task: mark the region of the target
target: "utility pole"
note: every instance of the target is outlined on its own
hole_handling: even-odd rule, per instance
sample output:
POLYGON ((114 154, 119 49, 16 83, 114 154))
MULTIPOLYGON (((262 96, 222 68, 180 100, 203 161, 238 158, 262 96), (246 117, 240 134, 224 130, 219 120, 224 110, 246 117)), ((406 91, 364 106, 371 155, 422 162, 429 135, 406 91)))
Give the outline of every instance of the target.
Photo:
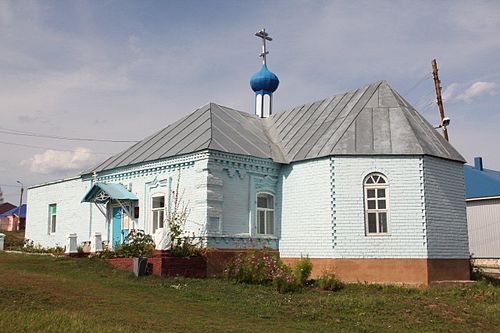
POLYGON ((447 125, 444 120, 445 120, 444 108, 443 105, 441 93, 441 83, 439 79, 438 72, 437 62, 436 59, 433 59, 432 62, 433 73, 437 103, 440 115, 441 122, 440 126, 443 130, 443 135, 447 142, 449 140, 447 128, 447 125))

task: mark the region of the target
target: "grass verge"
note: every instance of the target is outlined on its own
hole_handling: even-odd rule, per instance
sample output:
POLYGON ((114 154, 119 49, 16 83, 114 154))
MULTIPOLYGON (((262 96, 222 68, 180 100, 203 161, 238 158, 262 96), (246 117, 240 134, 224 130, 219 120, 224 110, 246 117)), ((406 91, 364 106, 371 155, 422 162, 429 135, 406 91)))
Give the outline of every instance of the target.
POLYGON ((137 279, 127 272, 117 271, 97 259, 75 259, 0 253, 0 330, 7 332, 249 332, 446 332, 494 332, 500 326, 500 287, 483 280, 471 286, 419 289, 357 284, 349 285, 337 292, 323 292, 311 289, 295 294, 279 294, 271 287, 235 284, 219 279, 206 279, 202 280, 149 277, 137 279))

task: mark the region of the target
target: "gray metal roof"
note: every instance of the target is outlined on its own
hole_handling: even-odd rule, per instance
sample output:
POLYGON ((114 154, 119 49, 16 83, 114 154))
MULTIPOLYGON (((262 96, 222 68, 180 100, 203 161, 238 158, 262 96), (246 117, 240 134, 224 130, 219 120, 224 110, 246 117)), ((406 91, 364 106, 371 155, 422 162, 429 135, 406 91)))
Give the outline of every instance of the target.
POLYGON ((302 105, 283 112, 277 113, 266 119, 218 105, 214 103, 210 103, 118 154, 111 157, 89 172, 99 171, 210 149, 225 152, 271 159, 280 163, 286 163, 332 155, 429 155, 464 162, 463 157, 405 100, 386 81, 380 81, 370 85, 322 100, 302 105))

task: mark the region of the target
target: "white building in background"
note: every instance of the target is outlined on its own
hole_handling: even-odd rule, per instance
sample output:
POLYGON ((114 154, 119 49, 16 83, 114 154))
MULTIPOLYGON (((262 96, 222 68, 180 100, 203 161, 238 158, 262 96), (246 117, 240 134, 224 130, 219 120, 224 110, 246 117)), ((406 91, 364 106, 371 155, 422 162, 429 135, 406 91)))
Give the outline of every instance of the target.
POLYGON ((500 269, 500 172, 483 168, 483 162, 481 157, 475 157, 474 166, 465 165, 464 169, 466 189, 467 217, 468 221, 470 250, 471 254, 474 259, 496 259, 500 269))

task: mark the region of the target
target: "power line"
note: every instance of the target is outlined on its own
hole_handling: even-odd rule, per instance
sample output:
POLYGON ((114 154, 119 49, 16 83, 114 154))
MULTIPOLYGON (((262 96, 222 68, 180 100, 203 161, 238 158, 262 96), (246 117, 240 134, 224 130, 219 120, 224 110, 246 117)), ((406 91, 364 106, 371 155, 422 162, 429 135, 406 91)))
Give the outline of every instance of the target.
POLYGON ((0 127, 0 133, 12 135, 26 136, 46 138, 62 140, 77 141, 103 142, 118 143, 135 143, 140 142, 135 140, 123 140, 101 139, 89 138, 73 137, 49 135, 39 133, 22 131, 8 129, 6 128, 0 127))
MULTIPOLYGON (((38 146, 30 145, 15 143, 10 142, 0 141, 0 144, 2 144, 18 146, 30 148, 43 149, 48 149, 56 151, 71 152, 80 152, 82 151, 74 150, 60 149, 49 147, 38 146)), ((111 155, 111 153, 97 152, 87 152, 88 154, 97 155, 111 155)))
POLYGON ((418 81, 409 89, 405 92, 402 94, 405 96, 409 94, 409 93, 415 89, 422 83, 426 80, 432 78, 432 73, 428 73, 418 81))

